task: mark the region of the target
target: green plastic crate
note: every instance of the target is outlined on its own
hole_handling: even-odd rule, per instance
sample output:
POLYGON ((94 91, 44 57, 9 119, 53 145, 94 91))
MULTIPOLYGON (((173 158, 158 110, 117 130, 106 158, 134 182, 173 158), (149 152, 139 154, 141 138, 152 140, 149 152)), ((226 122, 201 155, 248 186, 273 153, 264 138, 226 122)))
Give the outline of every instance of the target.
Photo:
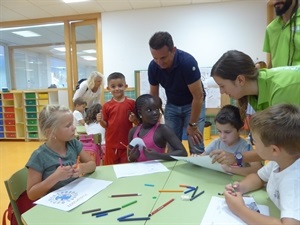
POLYGON ((32 118, 37 119, 37 113, 26 113, 27 117, 28 118, 32 118))
POLYGON ((25 93, 25 98, 27 99, 32 98, 36 98, 36 97, 35 93, 25 93))
POLYGON ((26 105, 36 105, 36 100, 25 100, 26 105))
POLYGON ((36 112, 37 110, 36 111, 36 106, 26 106, 26 112, 36 112))
POLYGON ((38 131, 38 127, 36 126, 27 126, 27 130, 30 131, 38 131))
POLYGON ((29 133, 28 136, 30 138, 38 138, 38 133, 29 133))
POLYGON ((28 119, 27 122, 28 125, 36 125, 37 124, 37 120, 35 119, 28 119))

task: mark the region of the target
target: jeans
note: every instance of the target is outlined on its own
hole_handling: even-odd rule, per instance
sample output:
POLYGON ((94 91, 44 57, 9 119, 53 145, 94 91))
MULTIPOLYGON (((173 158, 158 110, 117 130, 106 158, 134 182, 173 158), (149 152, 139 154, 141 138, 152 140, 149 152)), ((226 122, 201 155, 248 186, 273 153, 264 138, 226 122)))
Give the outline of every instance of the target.
MULTIPOLYGON (((165 112, 164 116, 165 118, 165 122, 175 133, 178 138, 182 141, 182 137, 184 131, 185 133, 190 119, 191 111, 191 104, 186 105, 182 106, 178 106, 168 103, 167 103, 165 108, 165 112)), ((200 144, 196 145, 193 144, 189 137, 188 136, 188 141, 190 154, 194 154, 192 153, 199 154, 203 152, 204 152, 204 144, 203 140, 200 144)), ((201 112, 200 116, 198 120, 198 127, 199 131, 203 134, 205 122, 205 116, 206 112, 205 105, 205 101, 203 101, 201 112)))

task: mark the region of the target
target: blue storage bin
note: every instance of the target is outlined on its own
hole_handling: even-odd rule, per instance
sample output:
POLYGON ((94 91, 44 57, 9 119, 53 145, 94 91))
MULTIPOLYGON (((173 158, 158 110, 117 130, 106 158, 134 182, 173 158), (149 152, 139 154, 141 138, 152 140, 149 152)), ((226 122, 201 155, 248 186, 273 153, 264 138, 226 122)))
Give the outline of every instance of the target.
POLYGON ((4 127, 2 126, 0 126, 0 132, 3 132, 4 131, 4 127))

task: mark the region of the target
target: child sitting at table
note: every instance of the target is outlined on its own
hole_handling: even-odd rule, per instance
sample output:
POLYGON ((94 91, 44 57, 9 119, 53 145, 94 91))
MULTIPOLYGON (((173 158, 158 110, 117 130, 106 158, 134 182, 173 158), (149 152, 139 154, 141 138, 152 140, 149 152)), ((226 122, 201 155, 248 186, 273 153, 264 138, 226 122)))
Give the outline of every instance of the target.
POLYGON ((260 157, 271 161, 257 172, 249 175, 240 182, 236 182, 233 184, 228 184, 225 189, 224 195, 229 208, 235 214, 239 217, 247 224, 277 224, 300 225, 300 187, 299 189, 300 180, 300 107, 295 105, 287 104, 278 104, 270 107, 253 115, 250 121, 250 129, 252 133, 257 153, 260 157), (269 216, 262 215, 246 207, 242 198, 242 194, 265 187, 266 182, 266 187, 269 197, 281 212, 280 219, 269 216))
POLYGON ((89 108, 88 109, 86 113, 85 122, 86 133, 89 135, 92 134, 101 134, 101 140, 102 138, 101 145, 103 145, 105 144, 105 130, 100 124, 97 120, 97 114, 101 112, 102 107, 101 104, 97 103, 98 104, 94 104, 89 108))
POLYGON ((74 119, 74 126, 84 126, 85 122, 84 117, 85 109, 87 105, 86 101, 82 98, 80 97, 74 100, 74 109, 73 113, 74 119))
POLYGON ((87 152, 82 150, 82 143, 74 138, 75 132, 75 127, 73 123, 73 115, 69 108, 62 106, 47 105, 43 109, 39 115, 39 127, 42 134, 46 137, 46 141, 36 150, 32 154, 26 165, 28 169, 27 186, 27 192, 29 199, 36 200, 42 197, 48 193, 61 187, 69 183, 83 174, 94 172, 96 165, 87 152))
MULTIPOLYGON (((241 118, 238 107, 231 105, 227 105, 223 107, 218 113, 215 118, 215 122, 216 126, 219 136, 219 138, 214 140, 205 148, 205 152, 200 155, 209 155, 212 150, 221 149, 231 153, 234 153, 237 159, 239 155, 243 152, 252 150, 252 145, 240 136, 240 131, 243 127, 244 123, 241 118)), ((254 162, 247 164, 243 164, 242 161, 237 160, 237 166, 232 166, 222 165, 223 169, 227 172, 245 176, 251 173, 255 172, 262 167, 261 162, 254 162)))
POLYGON ((132 128, 129 132, 128 139, 129 144, 132 139, 137 137, 141 138, 144 142, 146 146, 141 150, 139 150, 139 146, 129 146, 128 159, 131 162, 138 161, 138 162, 158 159, 169 160, 174 160, 170 155, 177 156, 187 156, 187 153, 182 143, 171 129, 167 125, 159 123, 160 117, 160 103, 159 99, 149 94, 145 94, 140 96, 136 99, 135 108, 135 115, 139 120, 140 122, 138 126, 132 128), (168 147, 166 151, 166 149, 168 143, 168 147))

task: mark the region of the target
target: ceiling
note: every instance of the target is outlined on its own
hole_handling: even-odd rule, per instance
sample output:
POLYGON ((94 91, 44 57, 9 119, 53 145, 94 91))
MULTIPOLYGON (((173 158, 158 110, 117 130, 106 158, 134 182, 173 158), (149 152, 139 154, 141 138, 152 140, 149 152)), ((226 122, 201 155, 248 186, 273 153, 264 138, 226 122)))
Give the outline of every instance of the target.
POLYGON ((228 1, 235 1, 233 0, 88 0, 84 2, 66 4, 61 0, 0 0, 0 22, 43 18, 64 16, 82 14, 116 11, 141 9, 148 8, 153 8, 173 6, 186 5, 205 3, 221 2, 228 1))

